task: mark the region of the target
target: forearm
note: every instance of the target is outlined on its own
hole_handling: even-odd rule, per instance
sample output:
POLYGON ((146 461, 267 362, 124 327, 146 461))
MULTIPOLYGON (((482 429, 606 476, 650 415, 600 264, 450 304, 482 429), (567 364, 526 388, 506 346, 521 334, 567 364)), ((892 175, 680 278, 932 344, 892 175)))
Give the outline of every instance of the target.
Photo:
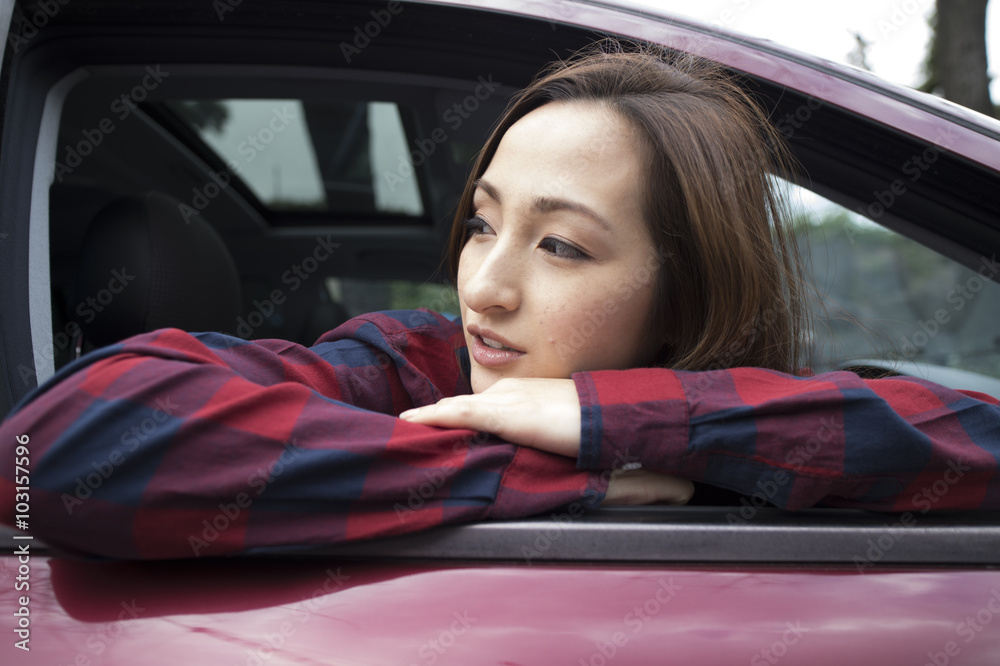
MULTIPOLYGON (((493 439, 484 441, 469 430, 445 430, 403 422, 394 416, 361 409, 328 397, 337 379, 321 364, 300 370, 291 382, 282 360, 290 354, 263 348, 235 358, 199 343, 194 337, 174 330, 169 345, 153 333, 59 381, 0 425, 0 443, 12 452, 18 434, 30 437, 32 473, 32 533, 53 545, 70 551, 120 558, 150 558, 212 556, 302 545, 335 543, 490 517, 524 516, 592 497, 593 475, 576 469, 571 461, 535 451, 515 458, 516 447, 493 439)), ((12 455, 5 456, 1 468, 5 483, 13 481, 12 455)), ((13 525, 14 507, 4 499, 2 521, 13 525)))
POLYGON ((988 398, 978 399, 918 380, 891 379, 866 382, 847 372, 801 379, 763 370, 747 368, 703 373, 675 372, 657 369, 582 373, 574 376, 581 400, 583 424, 579 465, 593 470, 616 463, 640 462, 644 468, 672 474, 753 495, 759 494, 778 506, 797 508, 823 504, 887 510, 935 508, 991 508, 998 505, 995 475, 1000 448, 1000 408, 988 398), (940 479, 950 490, 924 498, 924 490, 940 479))

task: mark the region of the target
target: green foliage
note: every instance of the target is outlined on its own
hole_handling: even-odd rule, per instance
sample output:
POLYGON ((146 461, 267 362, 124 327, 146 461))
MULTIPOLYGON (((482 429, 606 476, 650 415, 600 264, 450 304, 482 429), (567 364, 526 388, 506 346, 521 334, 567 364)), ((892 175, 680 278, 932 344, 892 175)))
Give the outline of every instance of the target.
POLYGON ((818 366, 831 367, 849 358, 882 358, 911 360, 959 368, 1000 377, 1000 336, 995 336, 1000 315, 989 306, 1000 293, 1000 285, 979 280, 975 272, 907 237, 870 222, 846 210, 830 206, 798 214, 791 222, 808 270, 824 299, 826 310, 819 315, 817 335, 812 342, 818 366), (963 286, 972 284, 974 290, 962 292, 963 286))
POLYGON ((439 312, 455 314, 459 313, 459 303, 456 289, 452 286, 433 283, 415 283, 407 281, 397 280, 389 282, 389 309, 412 309, 423 307, 439 312))

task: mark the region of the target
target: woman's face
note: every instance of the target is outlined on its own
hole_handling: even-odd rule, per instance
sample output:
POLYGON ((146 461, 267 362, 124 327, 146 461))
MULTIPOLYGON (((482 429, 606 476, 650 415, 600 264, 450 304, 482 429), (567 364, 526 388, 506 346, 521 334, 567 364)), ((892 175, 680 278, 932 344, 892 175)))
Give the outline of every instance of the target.
POLYGON ((504 377, 567 378, 576 371, 631 368, 652 361, 662 341, 651 330, 655 285, 662 256, 653 245, 641 208, 642 165, 635 134, 614 112, 598 104, 557 102, 544 105, 517 121, 505 134, 487 170, 477 184, 474 198, 475 216, 467 223, 470 235, 460 257, 457 286, 471 363, 472 390, 479 393, 504 377))

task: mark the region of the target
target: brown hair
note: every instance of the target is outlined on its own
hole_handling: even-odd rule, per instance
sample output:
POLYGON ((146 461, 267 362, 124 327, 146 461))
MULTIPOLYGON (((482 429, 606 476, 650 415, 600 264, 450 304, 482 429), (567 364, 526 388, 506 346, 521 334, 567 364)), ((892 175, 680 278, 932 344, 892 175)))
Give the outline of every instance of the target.
POLYGON ((793 236, 784 226, 784 203, 770 174, 791 172, 792 159, 782 139, 763 112, 730 75, 711 62, 649 46, 623 45, 605 40, 568 60, 554 63, 514 98, 477 158, 459 204, 448 247, 452 280, 456 279, 459 259, 467 237, 461 221, 473 215, 474 182, 483 175, 507 130, 529 112, 549 102, 598 102, 613 110, 638 131, 647 171, 643 207, 655 248, 662 255, 653 320, 657 337, 666 341, 657 364, 688 371, 753 365, 792 373, 802 366, 802 337, 806 319, 801 265, 793 236))

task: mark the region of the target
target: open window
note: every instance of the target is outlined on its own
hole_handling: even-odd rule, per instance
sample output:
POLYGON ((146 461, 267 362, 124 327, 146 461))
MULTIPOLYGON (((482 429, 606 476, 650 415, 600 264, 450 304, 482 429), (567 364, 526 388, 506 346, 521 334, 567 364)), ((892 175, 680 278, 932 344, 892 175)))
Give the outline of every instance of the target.
POLYGON ((971 269, 908 237, 799 186, 781 180, 790 201, 795 231, 805 263, 823 304, 809 342, 814 372, 847 368, 867 377, 901 374, 920 377, 958 389, 977 390, 1000 398, 1000 285, 993 280, 1000 270, 993 257, 982 255, 979 265, 971 269))

